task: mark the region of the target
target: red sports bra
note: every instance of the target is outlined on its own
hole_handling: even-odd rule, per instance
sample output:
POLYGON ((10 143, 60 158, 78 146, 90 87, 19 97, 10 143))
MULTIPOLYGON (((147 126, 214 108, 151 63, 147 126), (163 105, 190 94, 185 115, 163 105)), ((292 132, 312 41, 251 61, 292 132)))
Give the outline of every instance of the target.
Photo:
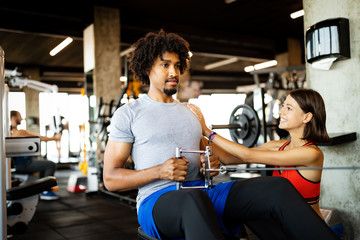
MULTIPOLYGON (((272 176, 280 176, 288 179, 304 198, 310 206, 319 202, 320 189, 320 181, 318 182, 314 182, 309 180, 302 176, 300 172, 297 170, 283 170, 280 174, 280 170, 274 170, 272 176)), ((279 148, 279 151, 281 151, 291 142, 289 141, 288 141, 279 148)), ((305 146, 314 145, 313 141, 308 143, 302 146, 305 146)), ((288 166, 284 168, 295 168, 293 167, 288 166)), ((276 165, 275 168, 279 168, 276 165)))

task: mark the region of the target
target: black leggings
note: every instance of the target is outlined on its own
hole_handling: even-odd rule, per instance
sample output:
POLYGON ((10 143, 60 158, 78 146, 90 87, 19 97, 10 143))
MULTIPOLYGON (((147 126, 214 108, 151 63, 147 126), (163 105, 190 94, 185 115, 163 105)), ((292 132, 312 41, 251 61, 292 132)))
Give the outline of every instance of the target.
POLYGON ((16 161, 15 163, 15 167, 16 171, 20 174, 25 174, 23 173, 30 174, 38 172, 39 172, 39 178, 43 178, 49 176, 54 176, 54 175, 56 168, 56 164, 53 162, 49 160, 43 159, 31 159, 31 161, 27 164, 16 164, 16 161))
MULTIPOLYGON (((226 202, 223 217, 224 224, 228 227, 238 226, 244 223, 258 236, 262 239, 312 239, 316 240, 327 239, 337 239, 335 235, 332 231, 326 224, 306 202, 288 180, 281 177, 259 177, 235 182, 231 188, 226 202)), ((162 239, 184 238, 187 240, 199 240, 204 239, 209 240, 213 240, 225 239, 222 233, 217 220, 215 210, 212 203, 206 193, 198 189, 183 189, 183 190, 168 192, 161 196, 156 203, 153 210, 153 217, 159 233, 162 239)))

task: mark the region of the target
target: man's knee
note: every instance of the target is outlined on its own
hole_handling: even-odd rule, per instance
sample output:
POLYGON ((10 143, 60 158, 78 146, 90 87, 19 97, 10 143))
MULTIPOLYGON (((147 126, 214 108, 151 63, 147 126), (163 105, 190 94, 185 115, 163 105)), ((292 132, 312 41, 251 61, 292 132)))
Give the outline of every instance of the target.
POLYGON ((199 189, 184 189, 179 191, 180 196, 182 200, 182 206, 189 211, 202 211, 206 209, 213 208, 213 204, 212 204, 211 200, 205 192, 199 189))
POLYGON ((209 199, 206 193, 203 191, 199 189, 184 189, 179 192, 183 195, 183 196, 184 201, 191 203, 191 202, 195 202, 195 203, 200 201, 209 199))

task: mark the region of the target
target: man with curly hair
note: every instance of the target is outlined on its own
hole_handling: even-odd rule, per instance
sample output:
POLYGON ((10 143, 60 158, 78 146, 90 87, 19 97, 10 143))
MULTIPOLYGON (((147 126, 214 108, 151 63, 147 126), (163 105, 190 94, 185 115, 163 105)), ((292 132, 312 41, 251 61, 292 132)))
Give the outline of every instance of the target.
MULTIPOLYGON (((131 68, 142 83, 149 85, 148 94, 117 109, 112 118, 109 139, 105 151, 103 176, 106 188, 111 191, 123 191, 138 188, 137 207, 139 224, 146 234, 161 239, 194 239, 218 240, 237 233, 241 224, 245 223, 256 232, 262 232, 263 226, 255 221, 272 220, 275 226, 267 230, 267 239, 335 239, 334 235, 321 218, 310 208, 290 182, 284 178, 264 177, 216 184, 208 189, 186 189, 176 190, 176 181, 184 181, 183 185, 196 186, 204 184, 200 172, 200 156, 196 154, 186 154, 180 159, 174 157, 176 147, 187 149, 204 149, 204 143, 200 124, 185 103, 179 103, 171 96, 177 92, 180 75, 187 69, 189 62, 189 44, 179 35, 162 31, 149 33, 134 44, 134 53, 130 63, 131 68), (135 170, 123 168, 130 154, 135 166, 135 170)), ((218 167, 219 157, 213 157, 212 162, 218 167)), ((222 153, 220 157, 229 157, 215 148, 215 153, 222 153)))

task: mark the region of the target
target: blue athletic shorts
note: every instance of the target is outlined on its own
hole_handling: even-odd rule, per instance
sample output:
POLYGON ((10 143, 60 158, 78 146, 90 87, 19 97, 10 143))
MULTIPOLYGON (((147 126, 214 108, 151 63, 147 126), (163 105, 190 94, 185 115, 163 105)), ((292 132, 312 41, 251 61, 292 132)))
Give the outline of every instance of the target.
MULTIPOLYGON (((140 225, 142 229, 147 235, 160 239, 160 237, 155 224, 152 213, 154 205, 160 196, 165 193, 176 190, 176 185, 172 185, 156 192, 152 194, 142 201, 138 210, 138 220, 140 225)), ((208 189, 203 189, 207 194, 213 203, 221 229, 226 233, 235 234, 233 231, 238 231, 240 227, 239 228, 230 230, 225 228, 222 219, 224 209, 227 197, 230 189, 232 185, 235 181, 230 182, 222 183, 215 184, 212 188, 208 189)), ((183 186, 195 186, 204 185, 204 181, 186 181, 188 182, 183 182, 183 186)))

